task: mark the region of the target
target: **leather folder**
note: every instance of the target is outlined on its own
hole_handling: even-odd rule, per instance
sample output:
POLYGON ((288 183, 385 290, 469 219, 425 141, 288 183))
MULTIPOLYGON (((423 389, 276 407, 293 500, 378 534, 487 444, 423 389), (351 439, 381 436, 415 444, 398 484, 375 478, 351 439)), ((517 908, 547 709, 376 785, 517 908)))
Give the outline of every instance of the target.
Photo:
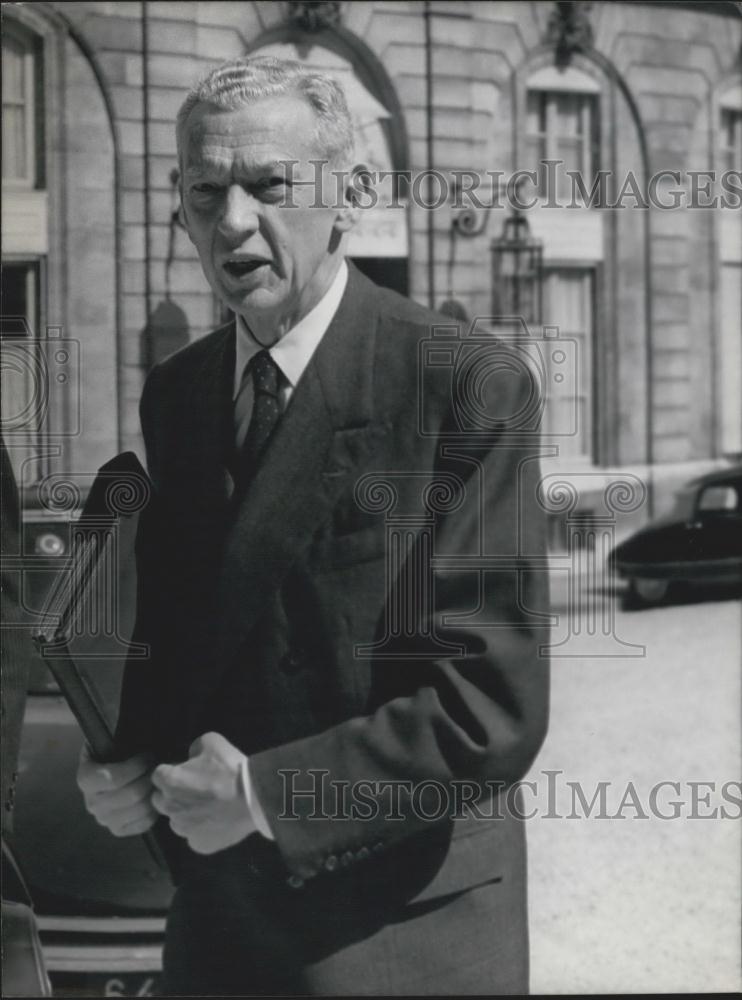
MULTIPOLYGON (((77 658, 71 646, 74 635, 80 634, 80 625, 95 618, 100 597, 118 564, 112 554, 123 533, 133 538, 138 515, 149 495, 151 486, 146 472, 133 452, 124 452, 101 467, 93 483, 79 519, 71 527, 72 549, 66 569, 59 574, 45 604, 41 625, 34 631, 33 638, 42 657, 81 728, 93 758, 103 763, 116 761, 114 725, 101 692, 97 689, 92 671, 85 669, 85 658, 77 658)), ((159 866, 172 872, 175 868, 177 841, 162 817, 144 837, 151 854, 159 866)))

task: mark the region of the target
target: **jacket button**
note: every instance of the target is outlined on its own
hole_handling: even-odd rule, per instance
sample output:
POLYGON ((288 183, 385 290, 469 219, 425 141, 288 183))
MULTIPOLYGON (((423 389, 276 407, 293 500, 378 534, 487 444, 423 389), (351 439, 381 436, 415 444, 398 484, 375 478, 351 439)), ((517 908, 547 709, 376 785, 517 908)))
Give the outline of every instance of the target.
POLYGON ((327 871, 332 871, 336 870, 339 864, 339 858, 335 855, 330 855, 325 859, 324 866, 327 871))
POLYGON ((301 669, 305 662, 305 653, 303 649, 299 648, 287 650, 281 660, 281 667, 284 672, 289 673, 293 673, 301 669))
POLYGON ((340 860, 340 864, 344 867, 349 867, 355 860, 355 856, 352 851, 346 851, 341 855, 340 860))
POLYGON ((303 887, 305 880, 297 875, 293 874, 287 878, 287 884, 293 889, 299 889, 303 887))
POLYGON ((384 850, 385 846, 383 842, 378 842, 373 845, 373 851, 378 854, 384 850))
POLYGON ((359 861, 363 861, 368 859, 371 855, 371 852, 368 847, 362 846, 357 852, 356 856, 359 861))

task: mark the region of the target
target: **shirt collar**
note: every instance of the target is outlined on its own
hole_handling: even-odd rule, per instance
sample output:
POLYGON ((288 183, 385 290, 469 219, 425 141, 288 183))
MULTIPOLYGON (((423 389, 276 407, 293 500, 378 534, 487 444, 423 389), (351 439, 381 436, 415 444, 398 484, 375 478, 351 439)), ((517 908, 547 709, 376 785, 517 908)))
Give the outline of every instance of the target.
MULTIPOLYGON (((313 354, 329 326, 341 301, 348 279, 348 264, 343 260, 338 271, 329 288, 319 303, 275 344, 269 349, 269 353, 292 389, 297 385, 313 354)), ((239 393, 245 367, 250 360, 261 348, 254 339, 243 317, 236 314, 235 372, 234 377, 234 399, 239 393)))

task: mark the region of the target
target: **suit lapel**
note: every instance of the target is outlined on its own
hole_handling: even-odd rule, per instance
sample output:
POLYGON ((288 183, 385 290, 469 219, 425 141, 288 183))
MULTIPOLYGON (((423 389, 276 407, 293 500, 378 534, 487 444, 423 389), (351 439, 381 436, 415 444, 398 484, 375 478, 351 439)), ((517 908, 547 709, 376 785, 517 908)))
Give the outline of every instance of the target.
POLYGON ((220 590, 220 622, 217 632, 220 654, 216 663, 227 661, 251 630, 267 598, 274 592, 286 572, 306 548, 320 524, 329 515, 340 492, 352 481, 352 474, 387 432, 382 417, 374 413, 373 385, 377 320, 372 286, 351 267, 348 285, 337 312, 310 362, 266 450, 263 460, 241 503, 227 541, 220 590))
POLYGON ((226 506, 233 487, 232 478, 227 469, 228 450, 231 445, 232 421, 232 400, 235 348, 234 322, 215 333, 212 348, 195 373, 183 432, 186 437, 182 450, 184 470, 189 478, 189 494, 201 509, 226 506), (193 477, 193 469, 199 469, 198 477, 193 477))

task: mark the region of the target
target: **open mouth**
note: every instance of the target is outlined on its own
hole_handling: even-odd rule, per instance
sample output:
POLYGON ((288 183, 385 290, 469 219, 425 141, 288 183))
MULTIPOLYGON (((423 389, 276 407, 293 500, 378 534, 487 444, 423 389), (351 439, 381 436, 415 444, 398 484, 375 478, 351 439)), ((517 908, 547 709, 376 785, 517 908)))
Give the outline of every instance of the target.
POLYGON ((256 271, 261 267, 265 267, 269 265, 269 261, 255 258, 251 259, 239 259, 235 258, 226 261, 223 266, 225 271, 233 277, 240 278, 244 277, 256 271))

